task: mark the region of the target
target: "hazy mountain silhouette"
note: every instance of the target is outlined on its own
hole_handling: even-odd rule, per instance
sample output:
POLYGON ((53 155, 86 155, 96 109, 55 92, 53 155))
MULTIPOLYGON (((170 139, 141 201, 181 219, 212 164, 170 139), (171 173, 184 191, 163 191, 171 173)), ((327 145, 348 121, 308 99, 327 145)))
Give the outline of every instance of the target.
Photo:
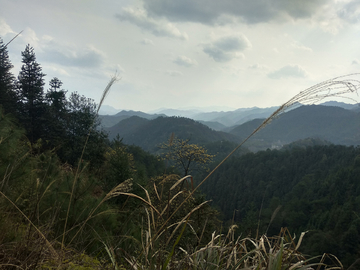
MULTIPOLYGON (((344 109, 339 107, 316 105, 303 106, 283 114, 278 117, 252 137, 252 141, 257 141, 266 142, 270 144, 276 143, 277 145, 281 145, 307 138, 315 138, 331 142, 335 144, 352 145, 356 145, 360 144, 360 114, 354 111, 344 109)), ((229 132, 242 138, 247 137, 265 119, 256 119, 236 127, 229 132)))
POLYGON ((122 138, 124 143, 137 145, 150 152, 156 152, 158 149, 158 145, 169 140, 172 133, 174 133, 178 138, 185 139, 190 139, 190 143, 201 144, 218 141, 233 141, 238 142, 237 136, 228 133, 216 131, 198 122, 188 118, 180 117, 159 117, 153 120, 149 120, 135 116, 123 120, 114 126, 106 129, 109 133, 109 139, 115 138, 118 135, 122 138))
MULTIPOLYGON (((238 142, 251 134, 276 108, 253 108, 249 109, 241 109, 231 112, 217 112, 198 114, 198 118, 215 119, 219 121, 195 120, 182 117, 165 117, 154 114, 147 114, 142 112, 128 111, 122 111, 113 116, 101 116, 103 124, 109 132, 110 139, 114 138, 118 133, 125 143, 138 145, 148 151, 155 152, 159 144, 168 140, 172 132, 177 136, 183 139, 191 139, 192 143, 204 144, 217 141, 226 141, 238 142), (236 123, 242 123, 229 128, 219 122, 236 123), (110 125, 116 121, 117 125, 110 125)), ((360 145, 360 115, 359 106, 337 102, 328 102, 323 105, 312 105, 302 106, 282 114, 250 139, 245 146, 253 151, 264 150, 268 148, 279 148, 286 144, 309 138, 316 139, 315 142, 329 142, 334 144, 355 145, 360 145), (333 104, 337 106, 329 106, 333 104)))
POLYGON ((129 118, 133 116, 137 116, 146 119, 154 119, 160 116, 164 116, 166 115, 156 114, 149 114, 139 111, 134 111, 130 110, 130 111, 123 110, 114 115, 101 115, 99 116, 101 120, 102 126, 107 128, 115 125, 121 121, 125 119, 129 118))

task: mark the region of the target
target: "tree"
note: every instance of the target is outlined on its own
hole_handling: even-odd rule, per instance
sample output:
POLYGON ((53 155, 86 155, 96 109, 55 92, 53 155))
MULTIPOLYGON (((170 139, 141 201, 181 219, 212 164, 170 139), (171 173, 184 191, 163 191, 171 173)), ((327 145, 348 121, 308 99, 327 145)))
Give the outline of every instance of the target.
POLYGON ((61 113, 65 111, 66 111, 66 103, 67 103, 66 99, 66 95, 67 91, 60 89, 63 83, 58 78, 54 77, 55 78, 51 79, 49 83, 50 87, 47 92, 45 98, 46 96, 46 101, 50 107, 52 107, 53 112, 56 113, 61 113))
POLYGON ((203 170, 208 168, 208 164, 212 162, 214 155, 208 154, 206 149, 202 147, 195 144, 189 144, 189 139, 185 140, 179 139, 173 135, 167 143, 160 144, 160 148, 164 150, 164 152, 162 155, 164 159, 169 160, 174 162, 174 166, 182 172, 184 176, 188 175, 191 171, 196 170, 203 170))
POLYGON ((100 129, 100 123, 97 115, 95 102, 91 99, 81 95, 76 92, 72 92, 66 104, 67 113, 66 120, 66 137, 63 142, 63 146, 60 155, 63 162, 67 162, 74 165, 81 156, 81 154, 88 136, 89 136, 88 142, 84 154, 83 159, 92 162, 98 169, 104 161, 104 156, 107 149, 107 134, 100 129))
POLYGON ((14 84, 15 78, 10 71, 13 67, 9 59, 8 52, 6 46, 0 37, 0 104, 7 113, 11 113, 15 114, 16 110, 17 96, 14 88, 14 84))
POLYGON ((18 80, 18 89, 21 108, 20 109, 20 119, 22 123, 27 131, 29 140, 33 142, 40 138, 44 132, 43 133, 44 123, 43 118, 45 113, 44 92, 43 88, 44 84, 44 74, 41 67, 37 62, 34 50, 30 45, 27 45, 25 49, 22 53, 22 62, 23 64, 19 73, 18 80))
POLYGON ((59 79, 55 77, 49 82, 50 86, 45 96, 46 107, 47 111, 46 116, 46 123, 45 127, 47 132, 43 135, 45 139, 49 141, 48 143, 50 147, 59 147, 66 136, 67 120, 67 116, 68 112, 66 95, 67 91, 61 89, 62 83, 59 79))
MULTIPOLYGON (((117 185, 129 179, 134 177, 135 169, 133 155, 127 152, 126 148, 121 139, 118 137, 112 141, 111 146, 108 150, 105 155, 106 162, 104 166, 104 171, 102 175, 104 176, 103 187, 106 193, 108 192, 117 185)), ((121 198, 114 199, 119 202, 123 199, 121 198)))

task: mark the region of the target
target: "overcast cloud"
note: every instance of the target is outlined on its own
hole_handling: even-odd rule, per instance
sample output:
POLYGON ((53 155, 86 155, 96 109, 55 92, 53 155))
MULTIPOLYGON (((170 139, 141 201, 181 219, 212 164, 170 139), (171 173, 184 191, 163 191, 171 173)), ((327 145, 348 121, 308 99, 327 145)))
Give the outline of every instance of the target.
POLYGON ((175 0, 144 0, 144 6, 152 16, 166 17, 169 21, 187 21, 198 22, 208 24, 214 24, 220 19, 222 15, 227 15, 234 16, 248 23, 256 23, 267 22, 273 20, 284 20, 311 17, 319 9, 331 1, 327 0, 270 0, 266 1, 260 0, 219 0, 183 0, 179 1, 175 0))
POLYGON ((79 48, 75 46, 59 46, 60 44, 52 40, 50 43, 43 42, 43 54, 46 61, 65 66, 84 68, 100 68, 104 61, 105 56, 102 52, 92 46, 88 46, 84 48, 79 48))
POLYGON ((189 58, 185 56, 178 56, 173 62, 178 65, 182 66, 189 67, 196 65, 197 63, 196 61, 189 58))
POLYGON ((204 45, 203 51, 211 57, 218 62, 226 62, 231 60, 235 58, 244 57, 242 53, 245 49, 251 48, 251 43, 244 35, 240 35, 236 36, 227 36, 218 38, 212 42, 204 45))
POLYGON ((268 74, 268 78, 269 77, 273 79, 277 79, 293 77, 296 78, 303 78, 307 77, 307 72, 301 67, 297 65, 288 65, 268 74))
POLYGON ((55 76, 62 80, 64 89, 78 92, 88 97, 98 100, 110 77, 117 72, 121 80, 115 84, 105 104, 120 109, 149 111, 161 108, 203 107, 214 108, 268 107, 280 105, 301 91, 324 80, 350 73, 358 72, 360 55, 360 2, 356 0, 152 0, 133 0, 105 1, 91 0, 84 1, 12 0, 0 0, 0 36, 7 44, 18 32, 23 31, 8 47, 10 58, 14 66, 13 72, 16 77, 21 67, 21 53, 29 43, 34 48, 37 59, 46 75, 46 83, 55 76))
POLYGON ((360 19, 360 2, 356 0, 354 0, 347 3, 338 11, 338 16, 343 19, 351 23, 355 23, 353 24, 359 23, 360 19))
POLYGON ((3 18, 0 18, 0 35, 3 36, 7 35, 8 34, 13 34, 15 33, 11 28, 5 21, 3 18))
POLYGON ((136 9, 129 7, 123 8, 121 13, 116 14, 116 17, 121 21, 127 21, 133 24, 146 31, 150 32, 156 36, 162 36, 176 38, 186 40, 188 37, 186 33, 181 33, 179 29, 178 29, 171 23, 167 22, 157 21, 153 19, 148 17, 145 10, 140 9, 136 9))

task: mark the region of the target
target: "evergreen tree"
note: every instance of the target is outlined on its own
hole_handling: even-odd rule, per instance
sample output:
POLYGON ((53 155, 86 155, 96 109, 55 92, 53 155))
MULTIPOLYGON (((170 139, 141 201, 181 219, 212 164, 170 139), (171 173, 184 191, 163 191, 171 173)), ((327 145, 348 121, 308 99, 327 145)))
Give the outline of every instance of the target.
POLYGON ((51 106, 54 113, 60 113, 60 114, 66 111, 66 103, 67 103, 66 99, 66 95, 67 91, 59 88, 61 88, 63 83, 58 78, 54 77, 55 78, 51 79, 49 83, 50 87, 46 94, 46 102, 47 102, 49 106, 51 106))
POLYGON ((83 156, 83 159, 99 166, 104 162, 104 156, 107 149, 107 135, 99 127, 100 123, 96 111, 96 104, 93 100, 82 95, 76 92, 72 92, 66 104, 67 111, 66 122, 66 137, 63 141, 62 154, 59 155, 64 162, 67 162, 73 165, 77 162, 80 157, 87 138, 89 136, 86 149, 83 156))
POLYGON ((0 37, 0 105, 2 106, 6 113, 16 113, 16 106, 17 100, 16 93, 14 90, 14 81, 15 79, 13 75, 10 71, 13 67, 9 59, 8 52, 6 46, 0 37))
POLYGON ((63 141, 66 136, 66 132, 68 115, 67 102, 66 95, 67 91, 61 89, 63 83, 56 77, 49 81, 50 87, 45 96, 45 101, 47 105, 46 122, 45 128, 46 132, 42 137, 48 141, 48 147, 60 147, 63 141))
POLYGON ((44 117, 45 113, 44 92, 43 88, 44 86, 44 74, 41 67, 37 62, 34 50, 30 45, 27 45, 25 49, 22 53, 22 66, 18 78, 18 89, 21 108, 20 109, 20 119, 28 133, 28 137, 32 143, 33 142, 40 138, 44 130, 44 117))

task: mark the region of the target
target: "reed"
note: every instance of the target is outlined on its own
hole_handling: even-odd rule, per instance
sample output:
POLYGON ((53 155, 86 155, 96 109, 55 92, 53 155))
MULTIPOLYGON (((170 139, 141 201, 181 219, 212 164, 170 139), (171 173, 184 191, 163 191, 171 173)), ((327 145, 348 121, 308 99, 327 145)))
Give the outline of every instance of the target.
MULTIPOLYGON (((297 245, 288 233, 284 228, 277 239, 276 245, 265 234, 258 239, 245 238, 229 243, 219 241, 215 244, 215 240, 219 239, 223 236, 213 234, 213 240, 204 248, 202 248, 192 254, 181 248, 186 258, 186 267, 176 269, 285 269, 305 269, 308 267, 317 266, 321 267, 323 259, 320 263, 310 264, 297 250, 301 243, 303 236, 302 234, 297 245), (244 254, 239 260, 231 261, 239 255, 235 254, 244 254), (248 245, 250 242, 256 249, 249 250, 248 245), (288 238, 291 242, 283 243, 288 238), (236 249, 241 246, 240 250, 236 249)), ((334 78, 323 82, 309 88, 301 92, 283 104, 266 119, 206 176, 179 204, 176 208, 159 226, 155 226, 156 222, 148 213, 148 224, 152 222, 153 226, 148 225, 148 230, 146 234, 146 240, 141 253, 137 258, 127 259, 133 269, 158 269, 159 266, 153 266, 147 259, 145 265, 140 264, 142 256, 148 257, 149 250, 164 232, 175 224, 168 225, 169 221, 183 208, 185 203, 190 200, 201 185, 237 150, 261 129, 267 125, 274 119, 287 110, 303 104, 313 104, 327 98, 334 97, 340 97, 354 100, 347 94, 356 94, 360 86, 360 82, 356 77, 360 74, 356 73, 334 78), (157 230, 151 232, 151 228, 157 230)), ((190 216, 186 215, 176 226, 177 230, 190 216)), ((331 269, 342 269, 341 263, 331 269)), ((184 178, 179 180, 173 185, 176 186, 185 179, 184 178)), ((174 267, 167 261, 164 265, 174 267)), ((155 187, 156 195, 159 197, 156 186, 155 187)), ((147 204, 151 204, 149 196, 147 204)), ((195 207, 189 214, 197 210, 195 207)), ((153 206, 150 213, 153 215, 153 206)), ((177 265, 181 260, 180 259, 176 261, 177 265)), ((168 201, 169 202, 177 195, 177 194, 168 201)), ((273 213, 274 217, 278 210, 273 213)), ((159 213, 165 213, 164 210, 159 213)), ((165 243, 168 245, 169 241, 165 243)))
MULTIPOLYGON (((66 217, 64 227, 62 240, 61 244, 63 250, 64 244, 67 226, 68 219, 71 205, 77 180, 79 175, 81 162, 80 161, 82 160, 90 135, 91 132, 95 121, 95 118, 93 124, 90 128, 84 145, 82 151, 75 174, 73 182, 69 200, 68 205, 66 217)), ((112 86, 117 80, 118 82, 118 78, 115 74, 110 80, 103 92, 96 114, 98 115, 98 113, 102 105, 112 86)))
MULTIPOLYGON (((70 246, 93 218, 101 215, 98 210, 111 199, 118 196, 125 196, 139 200, 144 204, 141 209, 143 215, 140 238, 137 242, 138 250, 134 254, 124 252, 124 259, 127 263, 127 267, 133 269, 275 269, 318 269, 325 267, 324 260, 329 257, 334 263, 331 269, 342 269, 342 264, 330 255, 308 259, 298 251, 305 234, 304 232, 297 241, 286 229, 281 229, 280 234, 275 237, 262 236, 254 238, 244 237, 235 238, 236 225, 231 226, 227 234, 212 233, 210 241, 204 245, 201 244, 207 221, 199 234, 195 231, 193 221, 194 213, 205 207, 209 201, 204 201, 198 204, 194 203, 195 193, 202 184, 238 149, 251 137, 285 111, 301 104, 312 104, 326 98, 338 96, 346 98, 347 94, 356 93, 360 85, 360 81, 355 78, 360 74, 352 74, 332 79, 318 84, 303 91, 282 105, 243 141, 206 176, 195 188, 185 189, 179 187, 192 177, 188 175, 182 178, 174 175, 168 175, 162 176, 152 182, 147 188, 141 187, 145 195, 144 198, 131 192, 133 183, 130 179, 116 186, 108 193, 98 200, 85 219, 74 227, 68 228, 71 207, 74 203, 75 189, 81 173, 80 161, 75 171, 68 196, 65 219, 59 243, 51 243, 40 226, 35 224, 17 205, 16 201, 12 200, 0 190, 0 195, 10 204, 35 231, 50 254, 49 257, 57 261, 50 267, 56 266, 64 269, 70 265, 64 262, 69 250, 65 242, 65 238, 71 230, 75 233, 67 244, 70 246), (185 247, 182 242, 187 234, 192 235, 198 245, 185 247), (60 246, 59 250, 55 249, 56 244, 60 246)), ((123 269, 123 261, 117 262, 115 248, 103 241, 104 248, 110 259, 112 267, 116 269, 123 269)), ((104 90, 97 110, 97 114, 112 86, 118 79, 114 75, 104 90)), ((36 212, 39 202, 44 199, 46 193, 50 193, 54 181, 49 181, 49 185, 45 188, 43 193, 39 193, 34 212, 36 212)), ((13 170, 11 166, 7 169, 1 184, 1 190, 6 184, 13 170)), ((79 160, 83 157, 92 128, 91 126, 79 160)), ((22 268, 10 263, 3 263, 0 267, 15 267, 22 268)), ((102 264, 94 264, 99 270, 102 264)), ((48 177, 46 168, 43 178, 48 177)), ((173 135, 169 146, 173 145, 173 135)), ((279 209, 273 213, 273 219, 279 209)), ((52 209, 44 211, 56 211, 52 209)))
POLYGON ((274 119, 279 116, 288 109, 293 108, 302 104, 313 104, 315 103, 331 97, 339 97, 347 99, 354 100, 354 99, 345 95, 356 94, 360 86, 360 80, 356 78, 360 75, 360 73, 352 74, 341 76, 322 82, 303 91, 296 95, 288 101, 283 104, 266 119, 236 147, 197 185, 189 195, 187 199, 182 202, 172 214, 160 229, 161 230, 171 218, 183 205, 216 170, 230 157, 253 136, 260 130, 270 123, 274 119))

